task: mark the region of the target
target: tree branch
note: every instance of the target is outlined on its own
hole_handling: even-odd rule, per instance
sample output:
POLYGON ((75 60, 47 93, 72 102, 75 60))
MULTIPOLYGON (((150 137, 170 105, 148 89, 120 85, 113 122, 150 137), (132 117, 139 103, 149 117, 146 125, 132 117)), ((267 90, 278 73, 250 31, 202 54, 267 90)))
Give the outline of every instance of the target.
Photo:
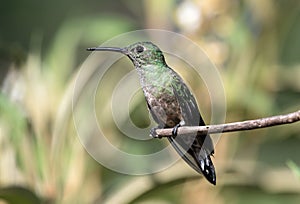
MULTIPOLYGON (((179 127, 178 130, 178 135, 181 135, 198 132, 198 134, 203 135, 219 133, 221 133, 239 131, 256 129, 269 127, 274 126, 287 124, 296 122, 300 121, 300 110, 298 110, 298 111, 284 115, 281 115, 264 118, 252 120, 249 120, 241 122, 236 122, 224 124, 215 125, 201 126, 187 126, 179 127)), ((173 128, 169 128, 165 129, 157 129, 156 131, 157 137, 168 137, 172 136, 172 132, 173 128)))

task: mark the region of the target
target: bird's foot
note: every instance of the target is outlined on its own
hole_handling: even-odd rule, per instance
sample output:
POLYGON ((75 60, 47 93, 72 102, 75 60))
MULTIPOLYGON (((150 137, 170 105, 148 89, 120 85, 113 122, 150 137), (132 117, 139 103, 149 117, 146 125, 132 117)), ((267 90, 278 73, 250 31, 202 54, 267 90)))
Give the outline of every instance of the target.
POLYGON ((150 133, 150 137, 154 138, 158 138, 161 139, 162 137, 157 135, 156 130, 161 128, 157 127, 153 127, 155 128, 151 128, 150 133))
POLYGON ((173 127, 172 134, 173 137, 176 137, 178 132, 178 128, 185 125, 185 123, 183 119, 181 122, 180 120, 180 124, 179 122, 176 126, 173 127))
POLYGON ((172 132, 172 136, 176 137, 178 132, 178 128, 182 125, 179 123, 173 128, 172 132))

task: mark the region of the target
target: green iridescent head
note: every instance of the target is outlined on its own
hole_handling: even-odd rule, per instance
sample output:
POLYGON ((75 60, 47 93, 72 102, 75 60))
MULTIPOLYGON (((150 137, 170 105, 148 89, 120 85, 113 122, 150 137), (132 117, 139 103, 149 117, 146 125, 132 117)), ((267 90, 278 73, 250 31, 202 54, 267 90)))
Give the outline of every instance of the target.
POLYGON ((126 55, 132 60, 134 64, 138 66, 145 65, 149 65, 153 64, 156 65, 160 63, 165 63, 164 57, 162 51, 154 44, 150 42, 139 42, 128 46, 125 48, 127 51, 126 55))
POLYGON ((123 48, 111 47, 101 47, 89 48, 86 50, 91 51, 110 51, 123 53, 131 59, 135 66, 139 67, 145 65, 152 65, 165 64, 165 62, 163 54, 161 50, 154 44, 150 42, 138 42, 123 48))

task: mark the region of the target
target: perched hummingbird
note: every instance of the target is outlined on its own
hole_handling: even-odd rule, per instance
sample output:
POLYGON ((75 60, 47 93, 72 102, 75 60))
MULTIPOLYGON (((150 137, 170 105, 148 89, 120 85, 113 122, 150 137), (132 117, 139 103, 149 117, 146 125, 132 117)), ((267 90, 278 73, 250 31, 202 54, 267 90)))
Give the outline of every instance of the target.
POLYGON ((151 129, 151 136, 156 137, 155 130, 159 128, 173 128, 172 137, 168 137, 169 141, 182 158, 194 169, 198 172, 203 174, 206 179, 211 183, 216 185, 216 180, 215 169, 210 157, 210 156, 214 154, 214 149, 212 141, 209 135, 203 136, 198 134, 178 135, 177 137, 177 129, 181 126, 204 126, 205 124, 201 116, 195 99, 187 86, 179 75, 171 68, 166 64, 164 56, 162 52, 157 46, 150 42, 138 42, 123 48, 113 47, 96 47, 86 49, 89 51, 109 51, 118 52, 123 54, 130 58, 134 65, 138 73, 140 79, 140 83, 147 102, 148 108, 153 118, 158 125, 158 127, 151 129))

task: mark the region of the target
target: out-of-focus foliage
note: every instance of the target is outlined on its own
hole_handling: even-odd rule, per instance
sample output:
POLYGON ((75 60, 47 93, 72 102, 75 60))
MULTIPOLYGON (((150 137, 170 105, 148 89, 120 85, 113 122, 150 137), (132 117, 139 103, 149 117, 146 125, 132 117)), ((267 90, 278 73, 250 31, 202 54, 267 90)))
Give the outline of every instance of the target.
MULTIPOLYGON (((222 77, 227 100, 227 122, 244 120, 291 112, 299 109, 300 105, 300 10, 300 2, 296 0, 252 0, 236 1, 232 0, 130 1, 106 1, 57 1, 41 2, 31 1, 21 2, 7 1, 1 6, 0 57, 0 77, 1 83, 0 108, 0 202, 17 203, 19 199, 33 203, 41 202, 50 203, 154 203, 296 203, 300 201, 299 157, 300 135, 300 125, 296 124, 246 132, 224 134, 216 146, 215 163, 218 179, 216 187, 211 186, 182 162, 163 172, 145 176, 131 176, 119 174, 103 167, 91 158, 77 139, 72 117, 69 93, 72 88, 74 77, 81 63, 89 55, 85 51, 86 47, 97 45, 119 34, 137 29, 152 28, 166 29, 182 33, 200 45, 218 67, 222 77)), ((136 100, 131 113, 132 118, 141 126, 149 124, 145 103, 141 94, 136 100)), ((205 92, 204 87, 196 88, 192 77, 188 79, 196 94, 204 118, 209 122, 210 112, 210 101, 208 97, 202 97, 201 93, 205 92)), ((124 146, 138 152, 147 148, 151 149, 157 142, 134 145, 127 139, 124 146)), ((105 123, 107 129, 118 139, 123 136, 109 119, 105 123)), ((111 73, 109 81, 116 81, 125 70, 120 73, 111 73)), ((106 95, 111 96, 109 88, 106 95)))

